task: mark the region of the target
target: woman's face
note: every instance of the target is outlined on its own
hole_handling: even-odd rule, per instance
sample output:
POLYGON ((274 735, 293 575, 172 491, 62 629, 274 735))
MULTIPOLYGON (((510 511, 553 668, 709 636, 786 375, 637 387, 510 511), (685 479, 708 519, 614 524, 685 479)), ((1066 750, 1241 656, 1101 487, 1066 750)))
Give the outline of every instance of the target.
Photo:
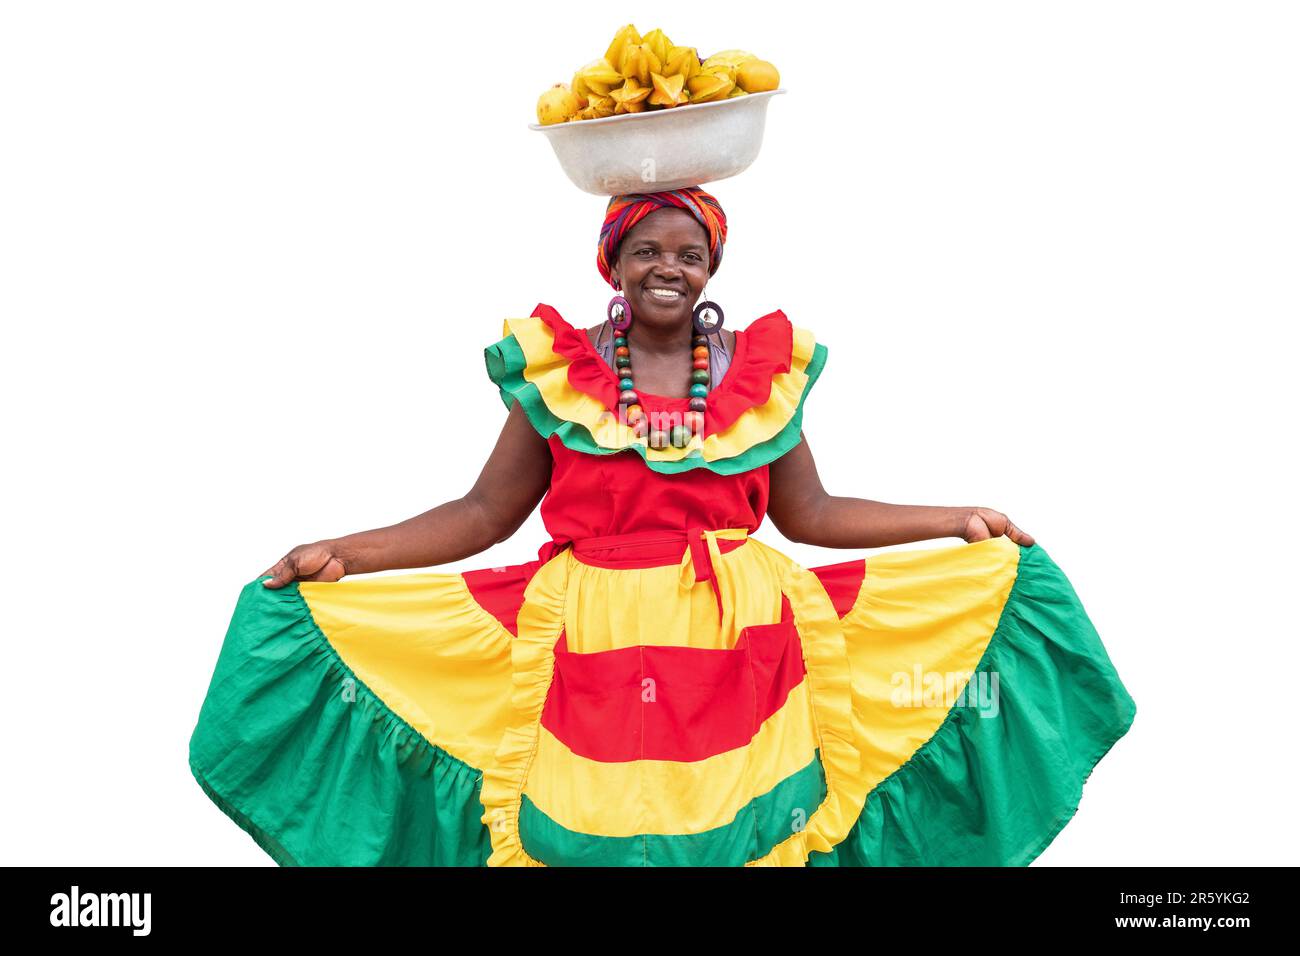
POLYGON ((686 209, 664 208, 654 211, 631 229, 620 245, 618 260, 611 268, 611 275, 630 304, 635 320, 668 327, 690 322, 692 312, 709 276, 708 232, 686 209), (666 290, 677 295, 654 293, 655 289, 666 290))

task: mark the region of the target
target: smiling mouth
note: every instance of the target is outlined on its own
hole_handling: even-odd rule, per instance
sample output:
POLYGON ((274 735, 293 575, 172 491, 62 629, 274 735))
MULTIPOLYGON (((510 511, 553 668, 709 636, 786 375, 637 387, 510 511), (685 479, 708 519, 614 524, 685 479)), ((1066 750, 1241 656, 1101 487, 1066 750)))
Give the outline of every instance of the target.
POLYGON ((651 287, 643 287, 643 294, 653 300, 666 303, 672 303, 680 300, 685 296, 680 290, 651 287))

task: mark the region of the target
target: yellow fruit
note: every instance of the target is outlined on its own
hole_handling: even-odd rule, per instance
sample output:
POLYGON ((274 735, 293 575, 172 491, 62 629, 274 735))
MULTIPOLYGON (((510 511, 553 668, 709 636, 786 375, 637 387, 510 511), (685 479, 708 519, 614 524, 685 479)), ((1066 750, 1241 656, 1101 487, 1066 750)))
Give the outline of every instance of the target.
POLYGON ((640 85, 635 78, 628 78, 622 86, 611 90, 610 95, 615 104, 616 113, 619 107, 624 107, 629 104, 641 103, 648 98, 652 91, 653 87, 640 85))
POLYGON ((569 121, 602 118, 614 115, 616 103, 612 97, 593 94, 588 97, 587 106, 571 116, 569 121))
POLYGON ((586 88, 601 95, 607 95, 610 87, 622 84, 623 78, 607 59, 601 58, 590 63, 580 69, 576 75, 581 78, 586 88))
POLYGON ((736 78, 736 67, 730 65, 716 64, 711 67, 701 67, 701 73, 710 73, 725 79, 730 83, 734 85, 736 78))
POLYGON ((721 50, 703 61, 695 48, 675 45, 661 28, 642 35, 631 22, 617 30, 604 55, 575 71, 569 84, 558 83, 544 92, 537 102, 538 122, 543 125, 670 108, 689 103, 704 103, 778 89, 781 78, 775 66, 748 51, 736 49, 721 50))
POLYGON ((666 35, 658 28, 643 36, 641 42, 649 47, 661 64, 665 61, 673 45, 666 35))
POLYGON ((702 73, 686 83, 690 93, 690 102, 695 103, 712 101, 726 97, 735 84, 725 75, 719 75, 715 73, 702 73))
POLYGON ((625 48, 629 45, 641 44, 642 40, 640 35, 633 24, 627 24, 617 31, 603 58, 616 69, 619 65, 625 48))
POLYGON ((681 75, 684 80, 688 81, 700 73, 701 64, 695 48, 681 47, 673 47, 669 51, 664 63, 664 75, 681 75))
POLYGON ((746 61, 757 58, 754 54, 741 50, 726 50, 712 55, 703 62, 702 69, 707 70, 716 66, 728 66, 733 68, 746 61))
POLYGON ((754 93, 774 90, 778 88, 780 79, 779 73, 774 65, 770 62, 755 58, 744 62, 737 67, 736 74, 736 82, 745 92, 754 93))
POLYGON ((583 101, 565 84, 556 84, 541 95, 537 103, 537 116, 539 125, 549 125, 566 121, 584 106, 583 101))
POLYGON ((681 75, 665 77, 657 73, 651 74, 654 91, 647 99, 647 104, 669 108, 689 102, 688 98, 683 89, 685 81, 681 75))
POLYGON ((586 84, 582 77, 581 73, 575 73, 570 82, 570 90, 581 100, 585 100, 592 92, 586 84))
POLYGON ((662 72, 663 67, 659 59, 647 43, 629 45, 624 49, 618 72, 625 78, 635 78, 641 85, 650 85, 650 74, 654 72, 662 72))

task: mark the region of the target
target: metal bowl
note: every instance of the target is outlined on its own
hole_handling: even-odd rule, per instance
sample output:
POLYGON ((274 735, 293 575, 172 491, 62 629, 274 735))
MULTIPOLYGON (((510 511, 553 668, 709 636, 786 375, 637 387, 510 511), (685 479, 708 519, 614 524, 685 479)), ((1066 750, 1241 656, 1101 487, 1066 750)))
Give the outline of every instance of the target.
POLYGON ((545 133, 566 175, 577 186, 588 193, 607 196, 677 189, 724 179, 739 174, 752 164, 761 147, 768 103, 773 96, 787 91, 779 89, 708 102, 589 120, 578 120, 548 125, 530 124, 530 128, 545 133))

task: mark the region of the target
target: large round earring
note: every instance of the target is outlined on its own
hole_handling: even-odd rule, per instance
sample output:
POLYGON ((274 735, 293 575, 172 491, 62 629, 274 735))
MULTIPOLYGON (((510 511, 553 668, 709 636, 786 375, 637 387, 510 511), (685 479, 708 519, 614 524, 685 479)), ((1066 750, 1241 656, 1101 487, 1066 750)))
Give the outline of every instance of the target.
POLYGON ((613 329, 620 334, 626 331, 632 323, 632 315, 630 305, 627 299, 620 294, 611 298, 607 308, 607 316, 613 329))
POLYGON ((724 313, 720 306, 704 297, 694 310, 692 319, 694 329, 698 334, 714 335, 721 331, 724 319, 724 313))

